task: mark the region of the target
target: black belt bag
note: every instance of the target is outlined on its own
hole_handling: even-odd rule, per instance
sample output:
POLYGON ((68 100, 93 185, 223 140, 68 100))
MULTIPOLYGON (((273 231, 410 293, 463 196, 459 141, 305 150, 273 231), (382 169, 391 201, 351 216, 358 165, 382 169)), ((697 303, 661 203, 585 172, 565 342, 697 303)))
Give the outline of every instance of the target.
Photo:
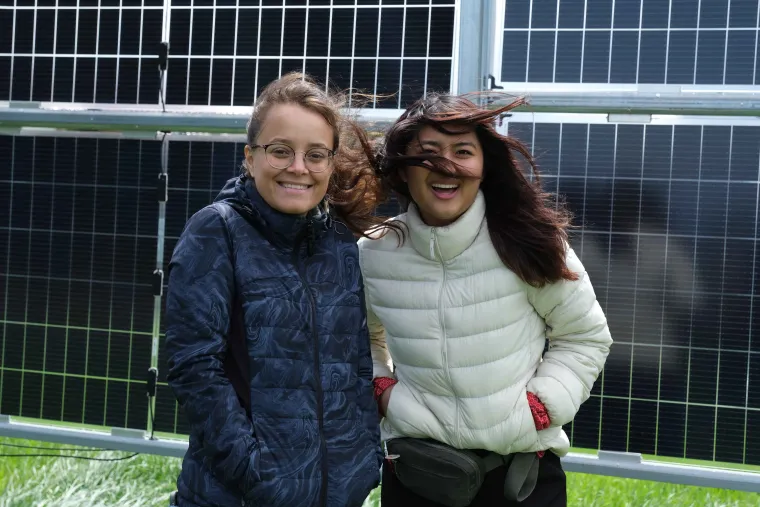
POLYGON ((501 466, 508 467, 504 487, 504 495, 508 500, 520 502, 529 496, 534 490, 538 474, 538 457, 536 453, 514 454, 503 456, 493 453, 482 456, 470 450, 460 450, 434 440, 407 438, 397 438, 386 441, 388 456, 394 473, 404 487, 424 498, 448 507, 465 507, 471 504, 481 487, 486 474, 492 470, 501 466))

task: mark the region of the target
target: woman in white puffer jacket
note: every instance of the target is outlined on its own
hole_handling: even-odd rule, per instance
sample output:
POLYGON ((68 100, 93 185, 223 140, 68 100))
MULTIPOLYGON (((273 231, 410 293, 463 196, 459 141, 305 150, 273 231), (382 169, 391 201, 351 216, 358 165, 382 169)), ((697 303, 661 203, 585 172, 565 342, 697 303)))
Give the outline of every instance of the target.
POLYGON ((483 110, 464 97, 435 94, 414 103, 390 129, 381 148, 378 173, 386 189, 394 192, 408 210, 359 242, 374 363, 375 393, 383 419, 380 426, 390 452, 383 475, 382 504, 388 506, 484 505, 566 506, 566 482, 559 458, 568 452, 569 442, 561 426, 572 421, 603 367, 612 342, 606 319, 583 266, 567 242, 568 214, 541 188, 531 154, 516 140, 497 134, 494 120, 520 102, 495 110, 483 110), (532 183, 519 168, 514 156, 523 155, 536 175, 532 183), (445 468, 455 462, 466 468, 474 456, 481 460, 480 471, 445 468))

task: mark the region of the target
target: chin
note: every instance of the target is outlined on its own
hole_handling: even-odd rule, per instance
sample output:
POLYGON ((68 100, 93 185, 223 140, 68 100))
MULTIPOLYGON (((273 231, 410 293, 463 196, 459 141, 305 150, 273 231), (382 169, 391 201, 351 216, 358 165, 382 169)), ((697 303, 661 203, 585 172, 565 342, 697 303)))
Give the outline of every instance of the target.
POLYGON ((317 204, 312 204, 311 200, 301 199, 276 199, 274 203, 271 203, 272 207, 283 213, 297 215, 304 214, 314 208, 317 204))

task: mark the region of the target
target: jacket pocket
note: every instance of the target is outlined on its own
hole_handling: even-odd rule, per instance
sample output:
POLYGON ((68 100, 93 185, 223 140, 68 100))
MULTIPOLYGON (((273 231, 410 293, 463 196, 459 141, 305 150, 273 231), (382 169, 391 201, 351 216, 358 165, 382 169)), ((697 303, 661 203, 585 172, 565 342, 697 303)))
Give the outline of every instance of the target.
POLYGON ((515 407, 515 416, 519 421, 519 432, 515 435, 515 439, 510 452, 530 452, 539 450, 543 450, 541 433, 537 430, 530 407, 527 395, 527 388, 521 390, 516 406, 515 407))

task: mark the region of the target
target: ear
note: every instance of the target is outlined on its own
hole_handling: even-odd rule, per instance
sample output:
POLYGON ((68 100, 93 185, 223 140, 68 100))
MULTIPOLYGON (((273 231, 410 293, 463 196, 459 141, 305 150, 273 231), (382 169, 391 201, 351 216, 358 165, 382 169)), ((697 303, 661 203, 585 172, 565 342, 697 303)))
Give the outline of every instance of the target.
POLYGON ((245 158, 245 162, 246 169, 251 177, 253 176, 253 157, 254 151, 249 145, 245 145, 244 150, 245 158))

